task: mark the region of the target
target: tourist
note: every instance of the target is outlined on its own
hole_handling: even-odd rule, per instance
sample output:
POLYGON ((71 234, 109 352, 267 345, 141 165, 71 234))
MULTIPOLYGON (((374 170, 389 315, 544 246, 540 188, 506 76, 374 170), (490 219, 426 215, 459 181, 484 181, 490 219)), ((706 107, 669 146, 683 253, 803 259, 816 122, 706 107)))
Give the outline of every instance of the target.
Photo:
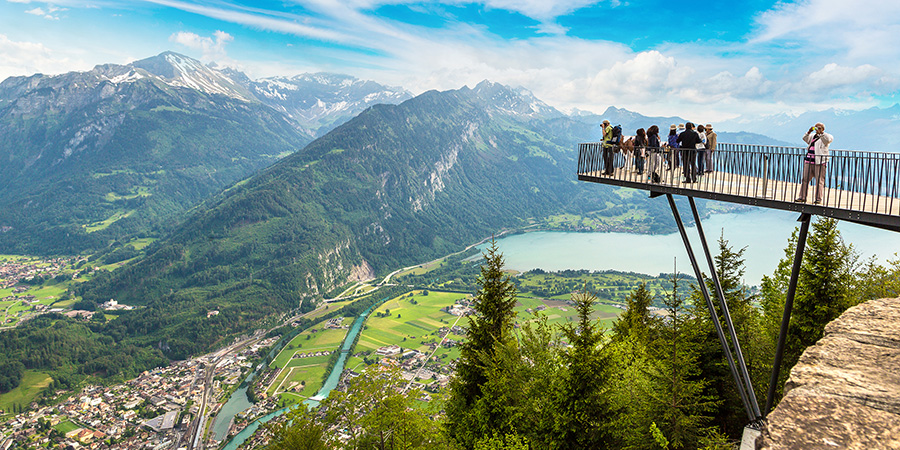
POLYGON ((636 134, 634 138, 634 148, 633 152, 634 156, 635 164, 638 175, 642 175, 644 170, 644 163, 646 155, 646 150, 648 145, 648 141, 645 130, 642 128, 636 129, 636 134))
POLYGON ((717 134, 713 130, 712 124, 705 124, 707 142, 705 155, 706 159, 705 163, 706 173, 710 173, 714 171, 713 159, 713 155, 716 149, 717 139, 717 134))
POLYGON ((652 125, 647 131, 647 137, 649 156, 650 159, 648 171, 650 178, 653 183, 659 183, 662 163, 660 150, 659 127, 656 125, 652 125))
POLYGON ((677 141, 678 145, 681 149, 682 155, 683 177, 684 177, 683 183, 697 183, 697 169, 696 164, 697 144, 701 143, 699 134, 694 130, 694 125, 690 122, 685 123, 685 131, 678 135, 677 141))
POLYGON ((700 137, 700 143, 696 144, 697 154, 697 160, 698 174, 703 175, 705 172, 704 168, 705 166, 705 154, 707 138, 706 137, 705 127, 702 125, 698 125, 697 132, 700 137))
POLYGON ((808 186, 811 179, 815 178, 815 204, 821 204, 825 188, 825 177, 826 167, 829 157, 829 146, 833 141, 833 136, 825 132, 825 127, 823 123, 818 123, 811 127, 803 137, 803 139, 808 145, 806 156, 804 157, 801 187, 799 197, 794 201, 806 203, 808 186))
POLYGON ((668 170, 672 170, 676 169, 679 165, 679 156, 677 140, 678 135, 677 134, 676 125, 672 124, 670 127, 670 131, 668 137, 667 142, 669 149, 669 155, 668 162, 669 166, 668 170))
POLYGON ((602 155, 604 168, 603 175, 612 175, 613 171, 613 155, 614 149, 611 143, 613 129, 608 120, 603 120, 602 124, 603 130, 603 134, 602 155))

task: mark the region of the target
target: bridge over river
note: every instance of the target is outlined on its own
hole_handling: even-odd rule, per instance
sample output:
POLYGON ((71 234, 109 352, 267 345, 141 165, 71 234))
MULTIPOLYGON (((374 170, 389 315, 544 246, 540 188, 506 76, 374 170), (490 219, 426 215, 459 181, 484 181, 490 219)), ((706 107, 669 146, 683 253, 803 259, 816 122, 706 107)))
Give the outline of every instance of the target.
POLYGON ((616 146, 606 148, 600 143, 579 143, 577 178, 582 181, 647 190, 651 198, 666 195, 697 279, 703 279, 703 275, 688 238, 673 196, 680 195, 688 198, 710 275, 716 289, 712 296, 704 283, 698 283, 713 318, 722 316, 724 320, 712 320, 745 408, 750 424, 745 431, 745 441, 756 434, 773 405, 790 316, 811 216, 819 215, 900 232, 900 154, 842 150, 831 150, 823 179, 823 193, 821 201, 815 201, 815 186, 810 186, 807 201, 799 201, 806 148, 720 143, 712 154, 712 172, 701 174, 694 182, 684 183, 681 168, 677 164, 681 151, 695 151, 686 149, 646 148, 642 174, 635 171, 634 159, 616 146), (758 406, 742 353, 702 227, 694 197, 798 212, 801 224, 765 408, 758 406))

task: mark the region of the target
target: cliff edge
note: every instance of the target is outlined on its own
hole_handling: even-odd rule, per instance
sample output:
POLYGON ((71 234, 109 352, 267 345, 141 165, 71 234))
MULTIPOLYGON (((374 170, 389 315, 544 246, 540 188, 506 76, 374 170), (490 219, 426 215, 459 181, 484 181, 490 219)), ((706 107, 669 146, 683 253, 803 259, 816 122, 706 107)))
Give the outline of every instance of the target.
POLYGON ((900 449, 900 298, 872 300, 849 309, 825 327, 824 336, 817 344, 806 349, 793 369, 785 386, 785 396, 768 418, 767 424, 756 444, 757 449, 773 450, 798 449, 811 450, 900 449))

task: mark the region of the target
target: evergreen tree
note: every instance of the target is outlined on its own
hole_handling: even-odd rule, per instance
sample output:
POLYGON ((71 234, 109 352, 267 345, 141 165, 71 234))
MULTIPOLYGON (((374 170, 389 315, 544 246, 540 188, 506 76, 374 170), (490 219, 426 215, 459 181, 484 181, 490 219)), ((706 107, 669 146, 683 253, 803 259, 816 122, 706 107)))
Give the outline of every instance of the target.
MULTIPOLYGON (((647 418, 652 418, 658 429, 668 442, 671 449, 696 448, 703 435, 712 410, 716 406, 714 397, 706 393, 709 381, 701 372, 698 358, 701 354, 702 337, 704 325, 695 308, 692 314, 685 314, 683 298, 677 294, 677 274, 673 279, 673 295, 665 297, 666 317, 660 327, 658 338, 650 347, 655 363, 650 366, 648 374, 651 381, 651 389, 645 393, 649 397, 647 418)), ((645 439, 631 448, 658 448, 649 426, 645 431, 645 439)))
POLYGON ((631 336, 645 342, 652 340, 650 333, 655 324, 649 310, 653 300, 651 293, 647 288, 647 282, 639 284, 637 288, 630 293, 626 301, 626 310, 613 322, 613 336, 615 340, 621 340, 631 336))
MULTIPOLYGON (((754 380, 754 390, 758 402, 764 401, 765 387, 771 364, 766 347, 768 340, 762 337, 762 318, 752 303, 754 299, 742 283, 743 276, 745 271, 744 248, 735 252, 723 235, 718 240, 719 252, 714 258, 716 271, 744 358, 752 381, 754 380)), ((708 326, 704 335, 707 339, 703 348, 711 352, 704 367, 712 370, 706 373, 715 374, 711 386, 716 389, 715 395, 722 401, 714 416, 723 431, 735 438, 739 436, 747 422, 747 415, 732 374, 726 363, 726 358, 717 335, 713 333, 714 325, 710 322, 705 322, 708 326)), ((726 322, 718 302, 714 300, 720 323, 727 336, 726 322)), ((705 281, 711 295, 716 295, 716 288, 713 280, 709 279, 705 281)), ((698 317, 708 318, 708 308, 704 307, 698 317)), ((695 292, 695 302, 700 302, 700 292, 695 292)))
MULTIPOLYGON (((618 447, 610 426, 616 414, 607 395, 610 389, 609 382, 609 366, 603 346, 603 331, 598 322, 591 318, 596 297, 587 292, 573 295, 573 299, 578 316, 575 323, 566 323, 561 330, 571 346, 562 353, 563 370, 555 401, 555 417, 554 448, 566 449, 571 448, 610 449, 618 447)), ((641 286, 646 292, 646 286, 641 286)))
POLYGON ((301 404, 286 414, 283 420, 272 421, 262 425, 267 433, 272 436, 270 443, 264 448, 267 450, 326 450, 330 448, 326 440, 325 427, 316 418, 314 413, 307 409, 305 405, 301 404))
POLYGON ((849 291, 852 281, 856 258, 852 248, 844 243, 837 228, 837 220, 829 218, 820 218, 813 223, 800 271, 792 316, 788 329, 788 336, 782 373, 787 374, 790 368, 794 366, 805 348, 816 343, 823 335, 825 325, 835 319, 852 304, 849 291))
MULTIPOLYGON (((837 228, 837 220, 828 218, 818 218, 811 226, 798 279, 792 314, 789 325, 785 351, 778 382, 776 400, 781 396, 784 383, 805 348, 821 338, 826 324, 837 317, 858 300, 850 294, 855 278, 855 266, 857 258, 852 248, 844 243, 837 228)), ((790 273, 798 238, 798 230, 795 229, 783 258, 772 276, 763 278, 761 293, 761 303, 763 311, 762 324, 767 336, 771 341, 767 357, 773 358, 783 312, 790 273)))
POLYGON ((854 282, 853 286, 850 290, 853 296, 851 303, 856 304, 872 299, 889 298, 895 298, 900 297, 900 258, 895 254, 895 259, 887 261, 887 265, 883 266, 876 263, 874 257, 866 261, 863 267, 859 270, 854 278, 854 282))
POLYGON ((524 322, 520 330, 519 352, 524 384, 521 388, 520 417, 516 430, 527 439, 532 448, 551 448, 555 423, 554 411, 552 405, 555 388, 561 378, 562 365, 559 350, 562 346, 557 327, 548 324, 548 316, 536 311, 533 320, 524 322))
POLYGON ((505 408, 482 404, 478 415, 473 413, 476 404, 484 397, 483 388, 489 381, 489 374, 494 376, 493 385, 499 388, 503 386, 503 381, 496 378, 503 375, 502 367, 509 365, 514 356, 511 347, 514 343, 512 333, 515 314, 513 310, 516 303, 516 287, 503 271, 503 258, 497 247, 496 241, 492 240, 484 258, 478 279, 479 288, 476 293, 473 307, 477 313, 469 318, 467 338, 460 347, 460 356, 456 368, 456 375, 451 383, 450 394, 446 409, 446 424, 449 435, 467 448, 472 448, 477 440, 490 435, 490 430, 485 429, 485 424, 506 423, 504 419, 494 415, 503 414, 505 408))

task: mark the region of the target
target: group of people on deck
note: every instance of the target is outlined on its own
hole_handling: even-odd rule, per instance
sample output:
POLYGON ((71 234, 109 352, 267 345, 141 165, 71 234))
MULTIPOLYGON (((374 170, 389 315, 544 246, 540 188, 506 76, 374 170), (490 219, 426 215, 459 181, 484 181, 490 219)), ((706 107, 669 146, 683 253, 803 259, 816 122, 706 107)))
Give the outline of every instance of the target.
MULTIPOLYGON (((717 135, 710 124, 696 126, 696 131, 693 123, 671 124, 667 141, 661 141, 658 126, 654 125, 647 129, 641 128, 637 129, 634 136, 624 137, 620 125, 613 127, 608 120, 603 120, 603 141, 602 145, 603 175, 613 175, 616 168, 614 164, 614 153, 623 152, 625 164, 623 168, 637 173, 642 180, 649 180, 653 183, 660 183, 662 170, 675 170, 682 167, 682 183, 696 183, 700 176, 714 171, 714 155, 717 143, 717 135), (645 176, 645 163, 649 158, 648 167, 645 176)), ((807 151, 803 161, 802 178, 799 195, 794 202, 805 203, 810 182, 815 180, 815 204, 822 203, 825 190, 826 167, 830 156, 829 146, 833 141, 833 136, 825 131, 825 125, 820 122, 811 127, 803 137, 803 141, 807 144, 807 151)))
POLYGON ((647 129, 641 128, 637 129, 634 136, 624 137, 620 126, 613 127, 608 120, 603 120, 603 147, 604 175, 612 175, 614 171, 614 153, 622 151, 625 161, 624 169, 634 171, 641 177, 645 177, 645 166, 649 165, 646 171, 646 178, 655 184, 661 180, 661 170, 676 170, 681 166, 684 183, 696 183, 699 176, 714 171, 714 153, 716 149, 717 137, 711 124, 701 125, 695 129, 692 122, 676 125, 672 123, 667 140, 662 141, 659 135, 659 128, 656 124, 647 129))

